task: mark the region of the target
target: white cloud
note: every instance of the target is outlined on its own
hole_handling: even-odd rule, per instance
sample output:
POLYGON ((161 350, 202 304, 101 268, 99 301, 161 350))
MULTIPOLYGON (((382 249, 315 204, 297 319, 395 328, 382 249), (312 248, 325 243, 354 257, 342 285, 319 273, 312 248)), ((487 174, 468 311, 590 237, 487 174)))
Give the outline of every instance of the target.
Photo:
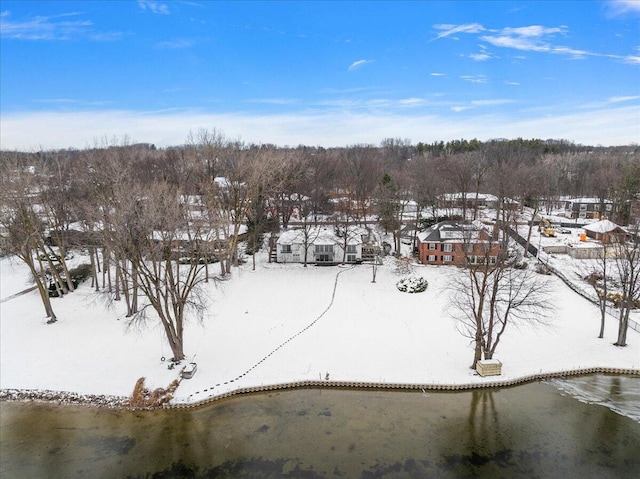
POLYGON ((640 14, 640 1, 636 0, 613 0, 608 3, 608 10, 612 16, 616 16, 630 14, 640 14))
POLYGON ((434 28, 442 31, 435 38, 431 40, 431 41, 446 37, 460 33, 478 33, 486 30, 481 24, 475 23, 470 24, 455 25, 447 24, 440 24, 434 25, 434 28))
POLYGON ((93 23, 89 20, 59 20, 62 18, 79 16, 80 14, 75 12, 53 16, 37 16, 23 20, 9 21, 10 13, 5 10, 0 17, 0 35, 4 38, 24 40, 68 40, 88 32, 93 23))
POLYGON ((419 98, 411 97, 413 98, 408 98, 399 100, 399 102, 398 102, 400 106, 419 106, 424 104, 425 102, 423 99, 419 98))
POLYGON ((527 37, 503 35, 485 35, 480 38, 481 40, 498 47, 509 48, 526 51, 530 51, 545 52, 550 50, 549 45, 527 37))
POLYGON ((615 96, 617 97, 612 97, 608 99, 609 104, 610 103, 616 103, 632 101, 639 100, 640 96, 615 96))
POLYGON ((488 100, 475 100, 471 102, 472 105, 477 106, 492 106, 508 104, 513 103, 513 100, 507 99, 492 99, 488 100))
POLYGON ((470 54, 469 57, 470 58, 476 61, 484 61, 488 60, 492 58, 491 55, 490 55, 486 53, 479 53, 477 54, 470 54))
POLYGON ((359 60, 354 62, 348 67, 348 71, 351 71, 356 70, 371 62, 371 60, 366 60, 362 59, 364 60, 359 60))
POLYGON ((440 76, 445 76, 445 74, 443 73, 434 72, 429 74, 431 75, 429 76, 442 77, 440 76))
POLYGON ((482 84, 486 84, 488 81, 485 75, 464 75, 464 76, 460 76, 460 78, 466 81, 473 83, 482 84))
POLYGON ((566 33, 566 27, 546 27, 539 25, 531 25, 533 26, 519 27, 506 27, 501 31, 502 35, 525 37, 539 37, 552 35, 556 33, 566 33))
POLYGON ((452 106, 459 113, 447 115, 401 113, 343 110, 338 109, 325 111, 267 115, 263 114, 217 114, 188 110, 172 110, 163 112, 141 113, 129 111, 73 112, 59 113, 17 113, 3 115, 0 143, 4 149, 36 150, 40 148, 83 148, 92 144, 95 139, 128 136, 134 142, 147 142, 162 146, 183 144, 188 133, 204 126, 214 126, 223 130, 227 136, 255 143, 271 143, 281 145, 319 145, 327 147, 361 143, 378 144, 385 137, 405 137, 420 141, 446 140, 452 138, 477 138, 483 140, 500 137, 509 138, 549 138, 564 139, 590 145, 622 145, 637 142, 640 137, 640 105, 592 108, 554 116, 547 111, 491 114, 489 109, 483 109, 482 114, 460 113, 470 105, 452 106))
POLYGON ((154 1, 150 0, 138 0, 139 7, 143 10, 147 10, 147 9, 151 12, 155 14, 169 15, 170 11, 167 4, 154 1))

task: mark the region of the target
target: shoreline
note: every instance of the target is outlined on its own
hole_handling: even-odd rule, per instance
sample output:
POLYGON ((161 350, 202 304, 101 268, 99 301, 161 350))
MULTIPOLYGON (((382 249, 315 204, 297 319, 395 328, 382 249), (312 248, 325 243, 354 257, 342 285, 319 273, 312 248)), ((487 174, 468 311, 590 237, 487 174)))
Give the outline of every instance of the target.
POLYGON ((187 409, 201 407, 232 397, 274 391, 305 389, 389 390, 460 392, 475 389, 510 387, 532 382, 555 378, 583 376, 591 374, 600 374, 634 376, 640 376, 640 369, 603 367, 591 367, 544 373, 539 373, 508 379, 462 384, 425 384, 316 380, 306 380, 267 385, 243 387, 191 402, 170 403, 146 407, 128 407, 130 397, 86 394, 59 391, 41 390, 0 389, 0 402, 16 402, 79 406, 127 410, 154 410, 187 409))

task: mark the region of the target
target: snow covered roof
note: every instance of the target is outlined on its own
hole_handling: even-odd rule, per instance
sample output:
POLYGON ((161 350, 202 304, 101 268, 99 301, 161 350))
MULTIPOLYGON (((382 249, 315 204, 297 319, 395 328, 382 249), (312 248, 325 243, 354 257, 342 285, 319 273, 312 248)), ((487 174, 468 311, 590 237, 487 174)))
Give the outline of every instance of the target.
MULTIPOLYGON (((443 198, 447 200, 456 200, 464 198, 468 200, 476 199, 476 192, 470 192, 464 193, 460 192, 458 193, 454 193, 444 194, 443 198)), ((477 193, 477 199, 487 201, 496 201, 499 199, 495 195, 484 193, 477 193)))
POLYGON ((478 221, 471 224, 463 224, 453 221, 443 221, 435 224, 418 234, 418 238, 421 242, 430 241, 462 240, 466 236, 467 238, 476 239, 478 231, 484 228, 478 221))
MULTIPOLYGON (((324 227, 313 227, 308 230, 307 237, 308 244, 344 244, 344 239, 336 234, 334 228, 324 227)), ((293 229, 282 232, 277 240, 277 244, 302 244, 305 240, 305 230, 301 229, 293 229)), ((347 244, 351 245, 356 244, 362 244, 362 235, 360 229, 353 227, 349 229, 347 244)))
POLYGON ((624 229, 612 222, 606 219, 584 226, 585 230, 597 233, 607 233, 615 231, 618 232, 626 232, 624 229))

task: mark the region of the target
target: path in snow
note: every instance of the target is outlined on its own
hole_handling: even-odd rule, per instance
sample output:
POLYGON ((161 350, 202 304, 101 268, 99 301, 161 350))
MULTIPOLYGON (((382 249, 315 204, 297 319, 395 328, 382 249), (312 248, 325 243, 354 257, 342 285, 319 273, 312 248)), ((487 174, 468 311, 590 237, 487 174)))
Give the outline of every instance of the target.
POLYGON ((251 372, 284 346, 296 338, 316 324, 331 308, 333 305, 337 288, 339 276, 344 272, 353 269, 356 265, 352 265, 339 271, 336 275, 330 301, 327 307, 321 314, 305 327, 279 345, 273 350, 244 372, 231 380, 215 384, 215 385, 201 391, 197 391, 189 395, 189 400, 195 395, 202 393, 211 392, 217 387, 229 384, 239 380, 251 372))
POLYGON ((9 296, 0 300, 0 303, 3 303, 15 298, 21 296, 37 289, 37 286, 34 285, 34 286, 9 296))

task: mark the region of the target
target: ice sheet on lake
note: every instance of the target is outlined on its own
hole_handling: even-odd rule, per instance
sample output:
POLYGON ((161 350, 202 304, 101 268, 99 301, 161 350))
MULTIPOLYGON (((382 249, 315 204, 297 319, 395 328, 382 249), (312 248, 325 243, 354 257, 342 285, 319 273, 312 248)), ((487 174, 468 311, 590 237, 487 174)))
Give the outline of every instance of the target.
POLYGON ((564 378, 554 379, 548 381, 563 393, 585 403, 602 405, 621 415, 631 418, 636 422, 640 422, 640 377, 599 375, 591 375, 581 377, 565 379, 564 378))

